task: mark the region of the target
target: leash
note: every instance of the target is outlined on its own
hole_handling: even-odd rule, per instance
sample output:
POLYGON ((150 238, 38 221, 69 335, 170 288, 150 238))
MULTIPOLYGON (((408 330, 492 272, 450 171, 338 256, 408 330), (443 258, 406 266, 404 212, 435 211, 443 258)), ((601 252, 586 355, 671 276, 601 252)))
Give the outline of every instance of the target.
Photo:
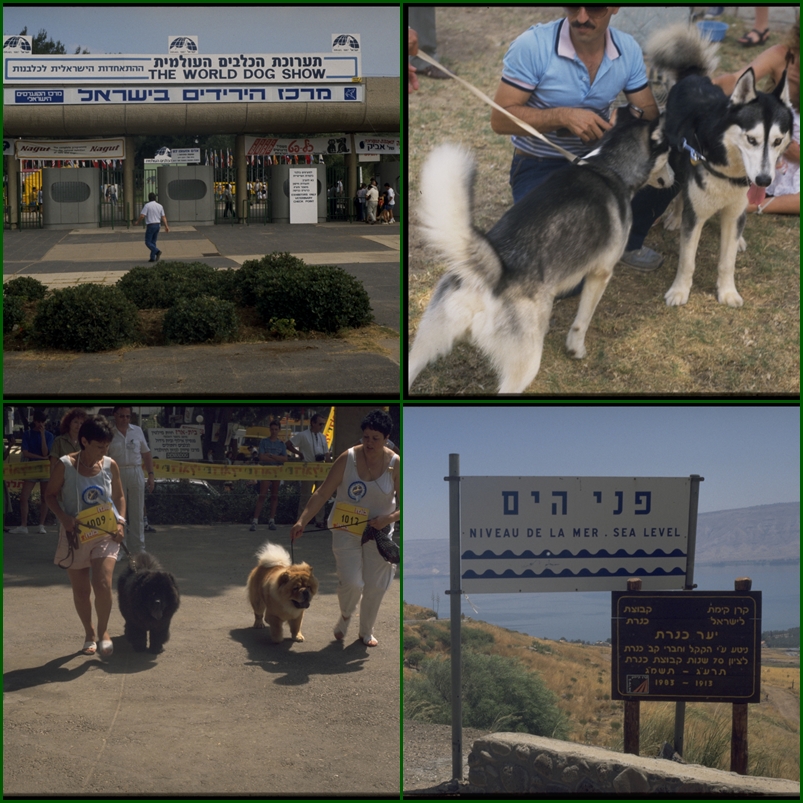
MULTIPOLYGON (((67 569, 71 566, 74 561, 74 556, 75 548, 74 543, 76 537, 71 538, 69 533, 67 536, 68 544, 68 552, 64 559, 57 564, 60 568, 67 569), (70 557, 70 563, 66 566, 62 564, 70 557)), ((99 527, 91 526, 76 522, 76 527, 102 532, 113 537, 117 535, 117 532, 107 531, 99 527)), ((118 542, 129 559, 129 563, 133 568, 134 564, 134 560, 124 541, 118 542)))
POLYGON ((514 122, 528 133, 535 137, 559 152, 573 164, 581 164, 586 162, 583 158, 564 149, 551 141, 531 126, 502 107, 478 89, 468 82, 452 73, 442 65, 420 49, 416 57, 434 66, 464 86, 475 95, 514 122))
MULTIPOLYGON (((360 520, 347 525, 335 525, 328 529, 334 530, 345 529, 350 526, 353 526, 361 524, 366 524, 370 519, 360 520)), ((295 564, 294 553, 294 539, 291 538, 291 561, 295 564)), ((298 539, 303 533, 314 530, 312 528, 304 528, 297 537, 298 539)), ((320 529, 315 526, 314 529, 320 529)))

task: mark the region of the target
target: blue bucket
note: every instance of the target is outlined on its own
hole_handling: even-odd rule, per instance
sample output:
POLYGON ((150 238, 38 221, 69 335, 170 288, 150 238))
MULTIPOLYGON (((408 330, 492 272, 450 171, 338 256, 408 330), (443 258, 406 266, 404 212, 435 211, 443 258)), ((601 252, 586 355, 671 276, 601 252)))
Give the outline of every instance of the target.
POLYGON ((729 25, 725 23, 716 21, 705 20, 697 22, 696 25, 702 36, 714 42, 718 42, 723 40, 729 25))

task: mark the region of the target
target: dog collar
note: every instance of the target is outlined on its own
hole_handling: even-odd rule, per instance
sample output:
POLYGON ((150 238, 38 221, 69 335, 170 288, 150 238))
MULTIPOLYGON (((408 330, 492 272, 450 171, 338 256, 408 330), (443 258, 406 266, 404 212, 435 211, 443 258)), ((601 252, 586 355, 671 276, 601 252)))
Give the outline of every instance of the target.
POLYGON ((722 179, 739 186, 749 186, 749 179, 746 177, 734 178, 726 175, 716 170, 711 166, 703 155, 695 150, 684 138, 681 143, 681 150, 689 153, 690 162, 692 166, 702 163, 703 168, 716 177, 722 179))
POLYGON ((704 162, 706 161, 705 157, 694 149, 688 144, 686 139, 683 137, 681 144, 681 150, 685 150, 689 153, 691 164, 694 165, 698 164, 700 162, 704 162))

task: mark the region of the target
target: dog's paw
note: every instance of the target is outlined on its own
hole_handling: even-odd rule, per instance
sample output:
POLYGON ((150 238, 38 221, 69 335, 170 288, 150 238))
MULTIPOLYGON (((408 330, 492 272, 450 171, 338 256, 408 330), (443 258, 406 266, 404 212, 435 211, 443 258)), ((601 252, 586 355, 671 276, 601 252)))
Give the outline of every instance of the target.
POLYGON ((718 291, 718 299, 719 303, 727 305, 731 307, 738 308, 743 306, 743 299, 735 289, 735 288, 718 291))
POLYGON ((666 293, 664 297, 666 302, 667 306, 680 306, 685 305, 688 301, 690 289, 677 288, 673 285, 666 293))
POLYGON ((305 640, 303 634, 299 633, 293 637, 293 640, 297 642, 302 642, 305 640))
POLYGON ((747 249, 747 244, 743 236, 740 236, 737 242, 737 248, 738 252, 745 252, 747 249))
POLYGON ((262 619, 260 618, 261 619, 256 619, 254 623, 253 628, 260 629, 265 627, 265 625, 262 619))
POLYGON ((576 359, 582 359, 586 357, 587 353, 584 341, 584 337, 573 329, 571 329, 567 337, 566 344, 566 348, 569 355, 576 359))

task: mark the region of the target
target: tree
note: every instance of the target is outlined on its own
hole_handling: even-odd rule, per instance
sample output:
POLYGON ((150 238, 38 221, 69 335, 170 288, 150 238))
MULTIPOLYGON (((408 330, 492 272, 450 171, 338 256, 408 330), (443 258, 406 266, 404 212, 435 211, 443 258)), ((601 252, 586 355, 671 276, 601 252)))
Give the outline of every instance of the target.
MULTIPOLYGON (((52 38, 48 38, 47 30, 41 28, 38 33, 32 37, 32 55, 62 55, 66 54, 66 48, 60 40, 54 42, 52 38)), ((77 54, 88 54, 89 50, 85 49, 81 50, 80 45, 75 52, 77 54)), ((27 26, 19 34, 24 36, 27 35, 27 26)))

